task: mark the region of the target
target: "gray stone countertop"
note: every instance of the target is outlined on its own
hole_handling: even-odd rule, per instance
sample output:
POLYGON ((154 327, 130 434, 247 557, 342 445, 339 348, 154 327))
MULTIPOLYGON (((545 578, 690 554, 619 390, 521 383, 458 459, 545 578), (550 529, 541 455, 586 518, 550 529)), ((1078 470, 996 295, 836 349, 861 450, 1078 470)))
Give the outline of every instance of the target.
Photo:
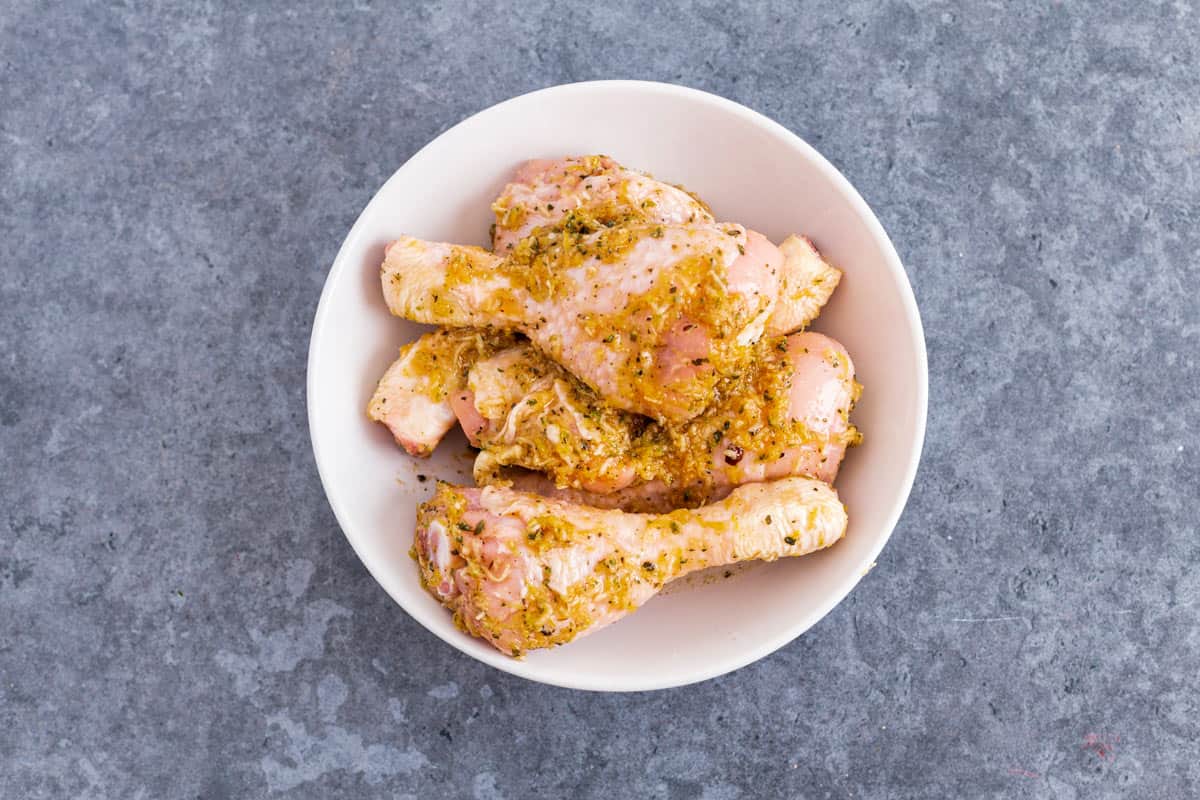
POLYGON ((228 7, 173 2, 106 7, 0 1, 0 773, 3 798, 477 797, 495 798, 1183 798, 1200 794, 1200 299, 1200 9, 1194 3, 690 3, 659 12, 626 0, 578 7, 557 3, 228 7), (872 204, 905 260, 923 315, 932 370, 928 441, 912 499, 877 567, 842 604, 804 636, 762 662, 702 685, 651 694, 602 695, 547 688, 494 671, 441 643, 402 612, 369 577, 339 532, 316 475, 306 426, 304 384, 308 331, 326 271, 351 223, 377 187, 418 148, 463 116, 535 87, 608 76, 658 79, 714 91, 774 117, 828 155, 872 204))

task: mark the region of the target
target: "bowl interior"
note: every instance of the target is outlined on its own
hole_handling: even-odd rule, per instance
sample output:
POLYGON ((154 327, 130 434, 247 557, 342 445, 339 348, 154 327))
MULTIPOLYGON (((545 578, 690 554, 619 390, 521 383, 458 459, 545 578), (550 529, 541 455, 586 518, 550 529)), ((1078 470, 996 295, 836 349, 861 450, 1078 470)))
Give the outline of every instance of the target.
POLYGON ((333 264, 314 324, 309 361, 309 420, 318 467, 333 509, 348 539, 375 578, 409 614, 456 648, 504 670, 553 684, 591 689, 632 690, 667 687, 711 677, 749 663, 791 640, 827 613, 866 572, 891 532, 910 490, 923 438, 927 379, 923 339, 912 293, 893 248, 870 210, 834 168, 794 135, 745 107, 694 90, 642 82, 601 82, 558 87, 523 96, 486 110, 449 130, 409 160, 379 191, 357 221, 333 264), (865 390, 852 418, 865 434, 865 444, 849 452, 837 484, 852 520, 846 538, 828 551, 689 582, 683 590, 668 592, 620 623, 560 648, 515 661, 455 629, 448 613, 421 589, 409 555, 416 506, 431 493, 434 477, 469 483, 471 460, 461 435, 451 435, 428 461, 411 459, 393 444, 387 430, 367 420, 364 410, 377 380, 400 346, 423 329, 387 314, 377 278, 384 245, 399 234, 486 246, 491 202, 521 160, 598 152, 696 191, 711 205, 719 219, 741 222, 777 241, 794 232, 810 236, 824 255, 845 272, 842 284, 814 327, 846 344, 865 390))

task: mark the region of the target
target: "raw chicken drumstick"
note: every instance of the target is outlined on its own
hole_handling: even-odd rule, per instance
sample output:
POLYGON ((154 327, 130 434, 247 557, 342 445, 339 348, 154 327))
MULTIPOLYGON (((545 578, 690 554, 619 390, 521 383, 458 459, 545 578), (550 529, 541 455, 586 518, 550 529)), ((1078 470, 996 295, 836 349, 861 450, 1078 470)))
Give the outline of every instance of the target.
MULTIPOLYGON (((597 155, 552 160, 534 160, 524 163, 492 205, 496 220, 492 227, 493 250, 502 256, 538 228, 558 226, 571 211, 583 211, 606 227, 639 222, 669 224, 714 223, 710 208, 697 197, 678 187, 663 183, 644 174, 622 166, 607 156, 597 155)), ((792 235, 778 246, 784 257, 779 274, 779 299, 766 327, 769 335, 781 335, 800 330, 812 321, 836 288, 842 274, 822 258, 809 239, 792 235)))
POLYGON ((803 329, 816 318, 839 284, 842 272, 825 261, 809 239, 793 235, 784 240, 778 247, 783 256, 780 278, 779 295, 774 311, 767 324, 766 331, 767 335, 782 335, 803 329))
POLYGON ((714 404, 697 418, 677 426, 661 425, 606 406, 595 394, 528 345, 518 345, 482 360, 469 370, 465 389, 453 398, 454 409, 470 441, 481 450, 474 466, 478 485, 513 483, 518 487, 591 505, 637 511, 663 511, 681 507, 694 507, 725 496, 736 485, 801 474, 832 483, 847 446, 858 441, 859 435, 848 419, 858 391, 851 360, 842 345, 820 334, 808 332, 760 342, 754 363, 743 376, 719 383, 714 404), (503 468, 513 466, 546 473, 547 481, 503 468))
POLYGON ((468 371, 477 361, 514 345, 517 339, 513 334, 482 329, 443 329, 426 334, 401 348, 399 357, 383 375, 368 405, 368 418, 387 425, 397 443, 413 456, 427 457, 457 420, 449 401, 450 395, 460 393, 466 386, 468 371))
POLYGON ((496 487, 477 489, 440 484, 434 497, 419 508, 413 553, 419 565, 422 585, 453 613, 457 626, 516 657, 531 649, 559 645, 610 623, 643 605, 669 581, 692 571, 747 560, 765 560, 802 555, 834 544, 845 532, 848 517, 834 489, 818 481, 792 477, 773 483, 742 486, 721 502, 698 509, 651 515, 599 510, 496 487))
POLYGON ((492 205, 496 220, 492 230, 493 250, 501 256, 512 250, 518 242, 539 228, 558 226, 569 212, 584 209, 606 227, 633 222, 671 224, 713 224, 714 220, 707 205, 686 191, 625 167, 607 156, 594 155, 551 160, 536 159, 524 163, 492 205))
POLYGON ((609 228, 573 211, 563 220, 561 229, 545 230, 524 239, 503 259, 479 248, 426 242, 405 236, 389 245, 380 273, 385 298, 393 314, 420 322, 461 327, 486 325, 523 332, 543 351, 593 388, 612 405, 664 421, 682 422, 697 415, 710 403, 717 380, 744 369, 775 305, 782 254, 766 239, 737 225, 624 226, 609 228))

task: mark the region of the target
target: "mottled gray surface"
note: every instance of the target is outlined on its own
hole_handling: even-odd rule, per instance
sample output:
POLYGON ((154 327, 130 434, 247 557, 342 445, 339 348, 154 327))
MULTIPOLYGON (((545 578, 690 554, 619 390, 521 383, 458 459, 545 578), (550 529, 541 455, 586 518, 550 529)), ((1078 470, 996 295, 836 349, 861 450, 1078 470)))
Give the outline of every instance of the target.
POLYGON ((4 1, 0 10, 0 644, 0 797, 347 797, 601 798, 1184 797, 1200 793, 1200 628, 1198 274, 1200 239, 1200 10, 1192 4, 1045 4, 865 3, 766 10, 714 2, 646 15, 637 4, 470 6, 229 11, 157 4, 108 10, 4 1), (354 217, 381 182, 416 149, 463 116, 527 89, 606 76, 682 82, 733 98, 776 118, 820 148, 872 202, 906 262, 924 316, 931 367, 929 438, 912 500, 889 547, 853 595, 805 636, 759 664, 692 688, 641 695, 596 695, 539 687, 470 661, 410 621, 368 576, 336 528, 311 459, 303 399, 307 334, 326 270, 354 217))

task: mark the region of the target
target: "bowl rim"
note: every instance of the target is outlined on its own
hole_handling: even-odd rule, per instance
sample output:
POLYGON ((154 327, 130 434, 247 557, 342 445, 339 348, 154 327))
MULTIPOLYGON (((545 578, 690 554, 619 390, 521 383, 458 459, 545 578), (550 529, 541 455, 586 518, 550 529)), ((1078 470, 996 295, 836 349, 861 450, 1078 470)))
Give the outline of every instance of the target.
POLYGON ((709 92, 675 84, 641 80, 595 80, 556 85, 523 93, 475 112, 444 131, 413 153, 375 192, 359 214, 335 256, 324 283, 313 322, 306 365, 306 403, 310 440, 321 484, 339 527, 356 555, 372 577, 401 609, 435 636, 466 655, 508 673, 536 682, 571 689, 618 692, 659 690, 689 685, 727 674, 762 659, 800 636, 824 617, 846 597, 873 566, 879 554, 890 539, 910 496, 924 446, 928 408, 928 364, 923 327, 911 284, 896 249, 875 214, 849 180, 810 144, 789 129, 747 106, 709 92), (505 106, 534 98, 591 91, 595 89, 632 91, 670 96, 704 104, 740 118, 800 151, 847 199, 880 248, 889 271, 899 280, 900 298, 917 358, 917 411, 908 461, 901 482, 902 490, 886 517, 885 532, 859 563, 818 606, 780 634, 668 676, 647 675, 621 680, 577 679, 533 667, 529 661, 513 659, 499 651, 483 654, 469 650, 457 628, 431 625, 411 609, 381 579, 345 523, 347 517, 331 490, 318 441, 312 398, 316 389, 315 368, 318 341, 329 320, 330 295, 346 266, 346 256, 363 233, 368 210, 392 183, 401 180, 408 166, 436 142, 471 123, 475 118, 505 106))

